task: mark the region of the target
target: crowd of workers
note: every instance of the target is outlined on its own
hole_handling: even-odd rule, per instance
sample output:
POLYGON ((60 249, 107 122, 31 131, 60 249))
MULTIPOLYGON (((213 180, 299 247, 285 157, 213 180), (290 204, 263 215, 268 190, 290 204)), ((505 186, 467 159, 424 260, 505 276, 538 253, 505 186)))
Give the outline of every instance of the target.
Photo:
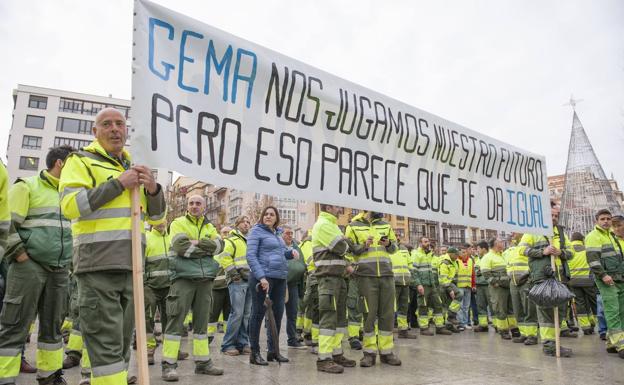
MULTIPOLYGON (((585 236, 574 232, 569 240, 558 223, 559 208, 552 206, 553 235, 513 234, 509 248, 500 238, 454 247, 435 245, 425 236, 413 248, 399 240, 381 212, 362 211, 343 229, 336 223, 342 208, 321 203, 317 222, 300 243, 294 239, 292 228, 280 222, 278 209, 265 206, 256 225, 244 215, 219 231, 205 217, 206 201, 201 195, 189 196, 186 214, 166 224, 166 205, 161 187, 155 181, 148 167, 132 164, 124 146, 127 134, 124 115, 109 107, 97 113, 94 129, 95 141, 78 151, 66 146, 51 148, 46 159, 46 169, 36 176, 18 180, 9 188, 6 168, 0 167, 0 244, 3 261, 0 324, 0 384, 14 384, 20 372, 36 372, 39 384, 66 384, 62 370, 80 365, 83 384, 116 385, 137 382, 128 372, 134 325, 132 284, 130 190, 139 187, 144 220, 152 227, 145 235, 144 274, 148 362, 154 365, 157 346, 162 345, 162 378, 166 381, 178 381, 177 362, 190 356, 181 349, 183 338, 192 333, 189 343, 196 374, 221 375, 224 371, 214 365, 209 349, 220 322, 225 333, 219 350, 226 356, 249 355, 250 364, 266 366, 268 361, 289 362, 279 351, 279 329, 285 311, 289 349, 308 349, 317 356, 317 370, 337 374, 357 364, 343 353, 343 341, 347 339, 350 350, 361 350, 360 368, 375 366, 378 354, 382 365, 399 366, 402 362, 394 352, 394 338, 414 339, 420 336, 446 336, 465 331, 488 332, 492 326, 502 339, 525 345, 542 343, 544 355, 555 356, 554 309, 537 306, 528 297, 530 288, 552 278, 565 283, 576 295, 572 302, 558 306, 561 338, 594 334, 597 325, 608 352, 624 357, 624 217, 602 210, 596 214, 596 228, 585 236), (36 370, 24 358, 24 346, 38 317, 36 370), (265 318, 273 319, 276 336, 267 328, 267 359, 261 353, 259 338, 265 318), (267 317, 266 303, 270 303, 273 317, 267 317), (157 334, 156 320, 163 326, 157 334)), ((572 356, 571 349, 561 348, 562 357, 572 356)))

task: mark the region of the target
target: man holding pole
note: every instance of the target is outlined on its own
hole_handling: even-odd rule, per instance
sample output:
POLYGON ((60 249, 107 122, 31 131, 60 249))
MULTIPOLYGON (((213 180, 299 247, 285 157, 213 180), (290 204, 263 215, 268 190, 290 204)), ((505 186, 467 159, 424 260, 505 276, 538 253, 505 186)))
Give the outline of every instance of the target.
MULTIPOLYGON (((532 286, 552 277, 560 281, 563 273, 562 262, 571 258, 572 254, 569 241, 558 224, 559 214, 559 208, 555 206, 551 208, 553 228, 553 235, 550 237, 532 234, 524 234, 520 241, 521 252, 529 258, 529 279, 532 286), (553 269, 551 260, 554 260, 555 269, 553 269)), ((558 311, 560 319, 563 319, 563 308, 546 308, 537 306, 537 312, 540 336, 543 344, 544 355, 553 356, 557 355, 556 341, 559 337, 558 333, 560 325, 556 323, 557 318, 554 312, 558 311)), ((560 356, 569 357, 573 354, 571 349, 560 347, 560 356)))
POLYGON ((105 108, 96 115, 93 131, 96 138, 91 144, 68 158, 60 178, 61 209, 66 218, 71 219, 74 242, 74 273, 78 284, 80 325, 84 341, 91 363, 91 384, 124 385, 129 382, 127 375, 134 318, 133 297, 131 209, 130 190, 144 186, 140 191, 140 202, 149 223, 157 224, 165 220, 166 206, 161 186, 156 183, 149 168, 141 165, 131 166, 129 153, 124 149, 127 136, 126 120, 121 112, 113 108, 105 108))

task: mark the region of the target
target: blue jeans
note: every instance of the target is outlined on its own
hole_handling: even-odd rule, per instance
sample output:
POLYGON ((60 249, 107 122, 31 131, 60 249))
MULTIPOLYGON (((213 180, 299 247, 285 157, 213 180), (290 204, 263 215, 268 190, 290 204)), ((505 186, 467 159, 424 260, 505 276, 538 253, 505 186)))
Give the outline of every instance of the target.
MULTIPOLYGON (((297 310, 299 298, 299 292, 297 283, 292 285, 288 285, 288 291, 289 299, 285 306, 287 325, 287 341, 288 345, 294 345, 298 342, 297 338, 296 327, 297 310)), ((267 327, 267 340, 270 340, 270 335, 267 327)))
POLYGON ((606 334, 607 330, 607 324, 604 312, 604 308, 601 295, 599 294, 598 293, 597 300, 597 315, 599 331, 599 334, 606 334))
POLYGON ((229 317, 227 321, 227 329, 221 347, 221 351, 235 349, 240 350, 249 345, 249 338, 248 333, 249 321, 251 313, 251 292, 249 289, 248 282, 241 280, 237 282, 232 282, 228 285, 228 289, 230 298, 231 306, 229 317))
MULTIPOLYGON (((256 285, 260 282, 250 275, 249 284, 249 291, 251 291, 252 302, 251 313, 249 324, 249 336, 251 348, 253 352, 260 352, 259 338, 262 322, 265 317, 266 310, 264 305, 265 297, 265 292, 260 289, 256 292, 256 285)), ((284 312, 284 306, 286 287, 286 279, 282 279, 266 278, 269 283, 269 298, 273 301, 272 308, 276 324, 278 337, 280 332, 281 322, 284 312)), ((272 338, 269 338, 267 343, 269 352, 273 352, 272 338)))
POLYGON ((471 296, 472 292, 471 288, 459 288, 463 293, 462 301, 460 310, 458 314, 458 319, 461 326, 466 326, 469 321, 469 310, 471 302, 471 296))

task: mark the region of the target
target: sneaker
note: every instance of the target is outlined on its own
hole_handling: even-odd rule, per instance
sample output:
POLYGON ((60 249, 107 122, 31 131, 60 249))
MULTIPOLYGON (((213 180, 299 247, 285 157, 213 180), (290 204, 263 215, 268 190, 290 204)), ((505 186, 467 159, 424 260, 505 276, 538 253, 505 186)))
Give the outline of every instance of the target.
POLYGON ((600 337, 601 340, 606 341, 606 333, 600 333, 599 337, 600 337))
POLYGON ((295 343, 288 344, 288 348, 293 349, 307 349, 307 347, 305 345, 298 341, 293 342, 295 343))
POLYGON ((241 354, 238 349, 232 348, 231 348, 224 351, 223 350, 223 354, 227 355, 228 356, 237 356, 241 354))
POLYGON ((488 326, 483 326, 479 325, 473 329, 473 332, 489 332, 489 330, 488 326))
POLYGON ((466 325, 465 328, 469 330, 472 330, 474 328, 470 325, 466 325))
POLYGON ((242 350, 241 354, 245 355, 249 355, 251 354, 251 350, 250 346, 244 346, 242 350))
POLYGON ((460 331, 465 331, 466 329, 466 327, 462 325, 461 325, 456 328, 460 331))

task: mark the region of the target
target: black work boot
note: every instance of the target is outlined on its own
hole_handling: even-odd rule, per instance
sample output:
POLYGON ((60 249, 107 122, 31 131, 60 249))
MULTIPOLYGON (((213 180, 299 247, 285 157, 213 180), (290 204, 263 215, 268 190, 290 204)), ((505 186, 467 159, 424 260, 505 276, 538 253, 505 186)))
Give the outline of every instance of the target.
POLYGON ((375 365, 376 361, 376 354, 374 353, 370 353, 364 352, 364 356, 363 357, 360 361, 360 367, 371 367, 375 365))
POLYGON ((65 369, 69 369, 78 366, 80 363, 80 357, 74 354, 67 354, 64 360, 63 359, 62 368, 65 369))
POLYGON ((436 327, 436 334, 439 335, 452 335, 453 333, 445 327, 436 327))
POLYGON ((407 330, 400 330, 398 333, 398 338, 403 339, 417 339, 417 335, 416 334, 408 333, 410 332, 406 329, 407 330))
POLYGON ((513 336, 512 338, 512 342, 517 343, 524 343, 527 339, 527 337, 525 336, 513 336))
POLYGON ((433 336, 435 335, 433 331, 428 328, 421 328, 420 330, 420 334, 424 336, 433 336))
POLYGON ((344 372, 344 367, 336 363, 331 359, 327 359, 323 360, 317 360, 316 364, 317 368, 317 370, 322 372, 335 374, 339 374, 344 372))
MULTIPOLYGON (((543 350, 544 354, 548 356, 552 356, 555 357, 556 355, 556 349, 555 342, 553 341, 547 341, 549 342, 544 343, 543 350)), ((561 346, 560 349, 560 356, 563 357, 571 357, 572 355, 572 350, 561 346)))
POLYGON ((62 370, 58 370, 49 376, 44 378, 38 378, 37 380, 39 385, 67 385, 67 383, 63 377, 63 373, 62 370))
POLYGON ((203 374, 216 376, 217 375, 223 375, 224 372, 222 368, 215 367, 211 359, 210 359, 207 361, 196 362, 195 369, 195 374, 203 374))
POLYGON ((392 353, 388 353, 390 354, 381 354, 380 359, 381 363, 386 364, 393 366, 400 366, 402 362, 399 358, 392 353))
POLYGON ((521 337, 521 334, 519 329, 517 328, 511 328, 510 330, 512 338, 521 337))
POLYGON ((354 360, 349 359, 342 354, 338 355, 333 355, 332 358, 333 362, 343 367, 355 367, 356 365, 356 361, 354 360))
POLYGON ((528 346, 533 345, 537 345, 538 341, 537 337, 535 336, 529 336, 524 342, 524 344, 528 346))
POLYGON ((560 333, 560 337, 565 338, 577 338, 578 336, 578 335, 575 331, 568 329, 566 330, 562 330, 560 333))

